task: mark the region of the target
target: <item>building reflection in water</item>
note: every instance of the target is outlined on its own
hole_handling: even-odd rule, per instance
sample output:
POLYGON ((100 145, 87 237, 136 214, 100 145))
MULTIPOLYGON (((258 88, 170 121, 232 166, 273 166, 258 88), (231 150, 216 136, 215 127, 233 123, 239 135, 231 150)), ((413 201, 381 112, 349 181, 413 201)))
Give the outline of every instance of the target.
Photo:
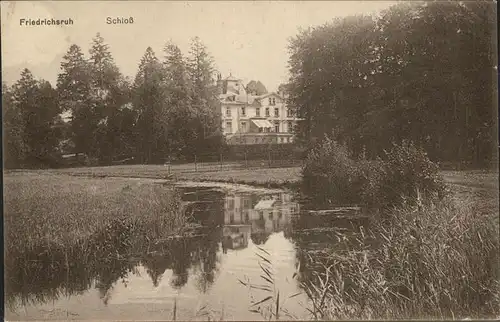
POLYGON ((239 193, 241 194, 229 194, 225 197, 224 208, 224 219, 223 240, 222 245, 224 253, 229 249, 235 250, 247 248, 249 237, 255 245, 263 245, 272 233, 283 231, 290 225, 291 219, 291 215, 299 212, 299 204, 291 201, 291 195, 283 193, 261 196, 239 193))

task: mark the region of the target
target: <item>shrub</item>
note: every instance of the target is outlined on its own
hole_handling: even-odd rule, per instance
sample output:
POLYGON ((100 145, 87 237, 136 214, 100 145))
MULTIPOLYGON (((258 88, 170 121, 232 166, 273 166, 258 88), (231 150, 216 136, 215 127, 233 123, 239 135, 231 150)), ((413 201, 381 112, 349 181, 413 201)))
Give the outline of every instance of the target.
POLYGON ((378 204, 379 207, 386 208, 398 206, 406 204, 414 205, 420 202, 434 202, 441 199, 445 193, 445 185, 439 173, 439 167, 429 159, 425 151, 421 148, 416 147, 413 143, 404 142, 400 145, 394 144, 391 150, 385 153, 385 159, 380 168, 372 169, 370 174, 364 187, 364 195, 368 204, 378 204))
POLYGON ((302 170, 303 186, 307 195, 312 196, 313 201, 321 204, 358 203, 368 207, 386 209, 406 204, 414 205, 420 202, 434 202, 441 199, 445 194, 445 186, 439 172, 438 165, 429 160, 425 151, 411 143, 404 142, 400 145, 395 144, 391 150, 386 153, 384 160, 368 161, 360 161, 352 159, 346 147, 327 137, 323 142, 311 150, 306 159, 302 170))
POLYGON ((336 204, 355 203, 359 201, 361 178, 358 163, 350 158, 347 148, 339 144, 330 138, 326 137, 322 143, 318 145, 309 152, 306 158, 302 169, 303 187, 307 195, 312 196, 315 202, 323 204, 336 204))

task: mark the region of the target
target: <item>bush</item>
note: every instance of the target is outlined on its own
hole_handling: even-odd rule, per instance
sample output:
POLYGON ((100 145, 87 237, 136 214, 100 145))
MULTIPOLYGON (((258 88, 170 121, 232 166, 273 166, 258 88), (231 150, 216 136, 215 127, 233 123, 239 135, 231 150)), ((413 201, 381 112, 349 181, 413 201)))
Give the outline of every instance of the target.
POLYGON ((367 207, 385 209, 403 205, 415 205, 422 202, 434 202, 441 199, 445 194, 445 186, 439 172, 439 167, 428 158, 425 151, 408 142, 398 145, 394 144, 393 148, 386 153, 384 160, 368 161, 360 161, 352 159, 346 147, 327 137, 323 142, 311 150, 306 159, 302 170, 303 186, 307 195, 312 197, 312 201, 322 204, 348 204, 358 203, 367 207))
POLYGON ((408 204, 413 205, 424 202, 435 202, 442 199, 445 194, 445 186, 442 178, 439 173, 439 167, 429 159, 425 151, 421 148, 416 147, 413 143, 404 142, 400 145, 394 144, 392 149, 385 153, 385 160, 382 162, 377 162, 375 166, 365 167, 364 171, 365 175, 365 182, 362 194, 365 204, 382 208, 389 208, 408 204))
POLYGON ((359 197, 361 190, 361 175, 358 163, 350 158, 347 148, 339 144, 330 138, 326 137, 322 143, 311 150, 306 157, 302 171, 303 185, 306 195, 312 196, 314 202, 322 204, 346 204, 360 202, 359 197))

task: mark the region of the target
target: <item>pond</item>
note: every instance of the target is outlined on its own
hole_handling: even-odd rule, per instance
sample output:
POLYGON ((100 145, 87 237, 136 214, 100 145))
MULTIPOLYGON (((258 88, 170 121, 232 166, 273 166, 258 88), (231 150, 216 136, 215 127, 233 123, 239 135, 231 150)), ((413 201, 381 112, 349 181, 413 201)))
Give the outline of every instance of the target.
MULTIPOLYGON (((186 212, 198 227, 192 236, 179 238, 153 243, 147 252, 136 258, 120 258, 118 244, 116 249, 117 257, 112 259, 104 258, 97 268, 93 267, 90 274, 84 258, 71 258, 72 268, 65 273, 51 266, 44 272, 25 272, 9 276, 11 285, 16 285, 16 294, 6 294, 6 318, 10 320, 70 319, 187 320, 257 320, 266 318, 266 312, 257 313, 250 310, 272 308, 279 292, 280 314, 284 319, 309 319, 308 300, 300 284, 314 268, 305 265, 303 251, 314 249, 318 251, 339 242, 338 230, 354 230, 358 226, 354 221, 343 219, 334 221, 328 216, 309 216, 303 213, 306 206, 296 201, 291 193, 275 190, 239 189, 205 185, 201 186, 179 186, 186 212), (273 298, 259 305, 251 305, 270 296, 273 298), (29 280, 26 276, 36 276, 29 280)), ((20 271, 28 269, 19 266, 20 271)))

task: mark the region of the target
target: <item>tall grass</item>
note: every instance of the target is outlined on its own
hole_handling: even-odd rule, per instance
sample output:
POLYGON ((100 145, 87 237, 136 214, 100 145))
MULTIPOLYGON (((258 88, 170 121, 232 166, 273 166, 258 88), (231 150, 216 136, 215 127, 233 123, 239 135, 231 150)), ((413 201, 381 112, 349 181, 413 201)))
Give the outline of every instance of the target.
POLYGON ((7 179, 5 186, 5 222, 7 249, 20 248, 27 250, 40 246, 51 247, 57 245, 67 246, 76 243, 80 240, 102 231, 115 222, 133 226, 139 233, 148 228, 160 235, 169 235, 184 225, 186 219, 180 208, 180 198, 173 189, 153 184, 143 184, 122 180, 73 178, 64 176, 34 176, 33 178, 7 179))
POLYGON ((395 208, 386 215, 374 218, 369 228, 361 228, 360 232, 346 237, 355 240, 348 249, 327 248, 320 254, 299 249, 301 266, 298 282, 310 300, 309 311, 312 319, 342 320, 359 319, 431 319, 498 318, 500 314, 500 296, 499 233, 498 212, 493 211, 486 215, 475 211, 474 205, 467 201, 459 203, 447 199, 437 204, 424 204, 395 208))
POLYGON ((251 297, 251 303, 249 308, 250 312, 260 314, 265 320, 280 320, 280 318, 291 319, 297 319, 284 305, 287 300, 292 298, 301 294, 299 293, 288 295, 281 294, 279 289, 276 285, 276 278, 272 263, 270 259, 270 254, 264 249, 257 246, 257 255, 259 259, 259 266, 262 273, 260 276, 260 284, 253 281, 239 279, 239 282, 246 287, 251 297), (251 294, 254 289, 265 295, 261 298, 256 298, 251 294))
POLYGON ((46 292, 58 291, 62 275, 67 277, 64 281, 66 290, 87 289, 94 279, 99 278, 104 287, 133 268, 132 260, 128 266, 122 263, 138 254, 147 253, 151 246, 173 235, 182 234, 187 225, 187 219, 181 206, 180 197, 175 190, 152 184, 142 184, 136 181, 105 179, 87 179, 62 176, 18 175, 6 178, 4 203, 6 290, 10 298, 18 294, 24 294, 26 290, 37 296, 50 296, 46 292), (51 282, 53 287, 47 287, 51 282))

